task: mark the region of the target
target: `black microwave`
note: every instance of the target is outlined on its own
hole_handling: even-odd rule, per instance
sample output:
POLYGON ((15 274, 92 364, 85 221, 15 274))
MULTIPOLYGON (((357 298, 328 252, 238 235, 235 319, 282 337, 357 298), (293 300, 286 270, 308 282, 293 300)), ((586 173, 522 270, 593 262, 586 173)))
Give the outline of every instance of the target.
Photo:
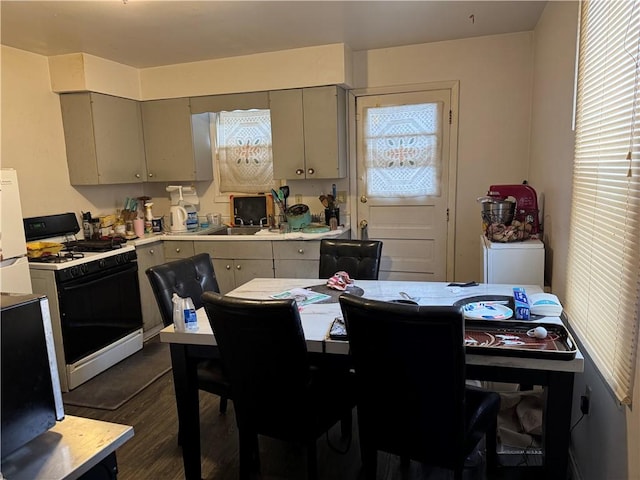
POLYGON ((65 418, 56 363, 56 358, 47 297, 42 295, 21 295, 2 293, 0 298, 1 384, 0 398, 1 438, 1 458, 5 457, 55 425, 56 421, 65 418))

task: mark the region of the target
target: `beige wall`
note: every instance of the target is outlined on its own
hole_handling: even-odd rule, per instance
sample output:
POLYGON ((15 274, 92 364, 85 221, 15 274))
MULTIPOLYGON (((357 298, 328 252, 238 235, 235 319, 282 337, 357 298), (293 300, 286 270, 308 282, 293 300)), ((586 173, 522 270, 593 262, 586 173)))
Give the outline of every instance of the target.
POLYGON ((94 214, 114 211, 124 197, 142 195, 141 188, 128 186, 90 187, 75 188, 70 185, 67 167, 63 130, 58 95, 51 91, 48 62, 46 57, 7 47, 1 46, 1 153, 0 162, 3 167, 16 168, 19 179, 23 217, 74 211, 79 215, 81 211, 90 211, 94 214))
POLYGON ((282 89, 321 85, 342 84, 349 85, 351 81, 350 49, 343 44, 326 45, 213 60, 143 69, 141 75, 142 100, 179 97, 282 89))
POLYGON ((454 80, 460 80, 460 98, 455 243, 455 281, 482 280, 480 269, 480 237, 481 233, 480 208, 476 201, 477 197, 484 195, 491 184, 505 184, 520 183, 527 178, 528 172, 532 69, 532 33, 523 33, 493 36, 354 53, 354 75, 356 88, 385 86, 454 80))
POLYGON ((529 177, 532 183, 544 197, 544 236, 547 261, 546 272, 547 280, 555 294, 564 299, 565 293, 566 260, 568 245, 568 236, 574 144, 574 134, 572 129, 575 62, 578 8, 575 2, 552 2, 545 10, 535 32, 535 48, 531 156, 529 177))

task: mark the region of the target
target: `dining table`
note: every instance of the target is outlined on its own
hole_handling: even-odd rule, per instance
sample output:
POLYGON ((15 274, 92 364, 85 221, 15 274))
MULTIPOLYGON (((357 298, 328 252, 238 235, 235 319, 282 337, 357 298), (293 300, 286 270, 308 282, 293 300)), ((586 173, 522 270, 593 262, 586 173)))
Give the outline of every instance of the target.
MULTIPOLYGON (((584 371, 584 357, 573 341, 569 352, 543 352, 539 355, 518 348, 498 349, 475 348, 470 344, 466 350, 466 376, 468 380, 499 382, 542 387, 542 479, 565 479, 568 466, 574 375, 584 371)), ((201 480, 201 458, 199 400, 197 378, 197 363, 203 359, 219 355, 215 338, 205 311, 202 307, 197 311, 198 331, 176 331, 172 324, 160 331, 160 341, 170 343, 172 367, 185 476, 187 480, 201 480)), ((324 279, 277 278, 255 278, 227 293, 228 296, 252 299, 269 299, 301 289, 320 294, 321 299, 309 304, 300 296, 298 304, 308 352, 323 358, 348 362, 349 354, 348 339, 330 339, 329 331, 335 319, 342 316, 338 296, 344 292, 328 288, 324 279)), ((346 291, 370 299, 385 301, 409 300, 420 305, 462 305, 479 300, 486 301, 513 298, 514 285, 409 281, 381 280, 355 280, 346 291)), ((533 328, 538 324, 565 329, 563 317, 531 316, 534 318, 513 322, 519 324, 526 322, 533 328)), ((518 285, 529 295, 543 292, 542 288, 535 285, 518 285)), ((488 326, 496 319, 486 319, 488 326)))

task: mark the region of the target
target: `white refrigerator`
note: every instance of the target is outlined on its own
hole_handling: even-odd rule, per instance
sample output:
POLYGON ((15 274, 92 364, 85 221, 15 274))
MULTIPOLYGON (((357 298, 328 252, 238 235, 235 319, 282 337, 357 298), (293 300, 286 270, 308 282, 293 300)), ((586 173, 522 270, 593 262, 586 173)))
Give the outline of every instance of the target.
POLYGON ((519 285, 537 285, 544 288, 544 276, 545 254, 543 241, 536 239, 532 239, 520 242, 502 243, 489 241, 483 234, 481 240, 481 265, 484 283, 519 285))
POLYGON ((32 288, 27 256, 26 242, 23 221, 17 174, 16 170, 2 168, 0 172, 0 292, 9 293, 32 293, 32 288))

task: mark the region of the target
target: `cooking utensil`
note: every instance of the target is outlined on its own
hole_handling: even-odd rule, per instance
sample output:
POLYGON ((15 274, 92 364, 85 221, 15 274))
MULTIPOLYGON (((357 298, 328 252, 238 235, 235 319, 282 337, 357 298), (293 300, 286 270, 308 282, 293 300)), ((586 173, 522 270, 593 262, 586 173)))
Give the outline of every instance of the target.
POLYGON ((282 194, 283 199, 283 203, 285 210, 287 207, 287 200, 290 194, 290 190, 289 186, 283 186, 279 189, 282 194))
POLYGON ((320 194, 319 199, 324 207, 327 208, 329 208, 329 202, 327 196, 323 195, 321 195, 320 194))
POLYGON ((286 215, 286 208, 285 208, 283 203, 280 199, 278 193, 273 189, 271 189, 271 193, 275 204, 279 207, 280 210, 283 215, 286 215))

